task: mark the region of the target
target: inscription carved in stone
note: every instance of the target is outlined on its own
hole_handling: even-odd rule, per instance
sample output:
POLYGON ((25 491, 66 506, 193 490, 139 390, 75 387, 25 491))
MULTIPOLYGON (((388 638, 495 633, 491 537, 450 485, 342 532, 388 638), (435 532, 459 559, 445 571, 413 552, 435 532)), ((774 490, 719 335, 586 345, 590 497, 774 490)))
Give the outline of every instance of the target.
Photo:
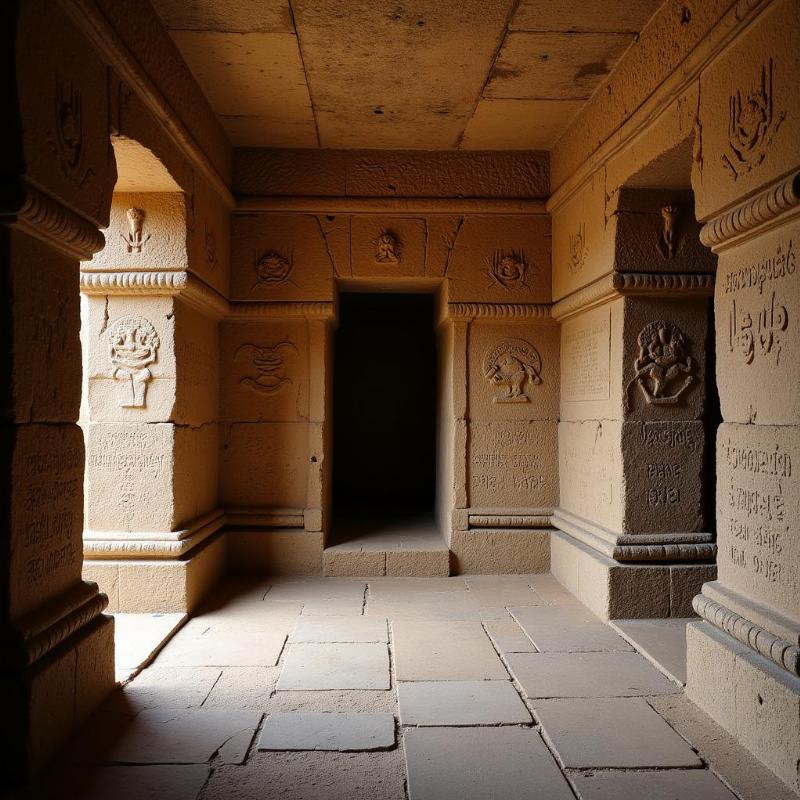
POLYGON ((749 365, 754 361, 757 344, 758 350, 765 357, 774 356, 776 365, 779 363, 783 337, 788 327, 788 313, 786 307, 776 300, 776 294, 773 290, 768 299, 759 302, 757 308, 747 309, 733 300, 729 317, 729 351, 739 352, 744 362, 749 365))
POLYGON ((156 361, 160 340, 155 328, 146 318, 135 316, 127 316, 119 319, 111 325, 108 332, 109 352, 112 368, 112 377, 119 383, 118 398, 118 406, 125 408, 143 408, 145 404, 147 383, 153 375, 148 366, 156 361))
POLYGON ((489 276, 493 284, 508 290, 524 287, 528 289, 527 276, 529 265, 524 250, 497 250, 493 255, 489 270, 489 276))
POLYGON ((285 366, 282 350, 288 350, 297 353, 298 349, 293 343, 287 340, 270 347, 247 343, 240 346, 233 357, 236 361, 240 356, 249 358, 249 365, 255 374, 242 377, 238 383, 262 394, 272 395, 278 392, 285 383, 292 383, 291 378, 282 374, 285 366))
POLYGON ((774 109, 773 82, 773 60, 770 58, 767 64, 762 66, 759 84, 744 95, 740 89, 729 98, 729 123, 727 152, 722 155, 723 164, 735 179, 748 172, 763 161, 775 134, 786 117, 786 113, 776 113, 774 109))
POLYGON ((585 224, 582 221, 576 233, 569 235, 569 245, 570 271, 575 274, 581 271, 588 255, 588 248, 586 243, 585 224))
POLYGON ((400 263, 401 259, 401 245, 397 237, 389 231, 384 231, 378 238, 376 242, 376 248, 375 259, 376 263, 396 264, 400 263))
POLYGON ((126 214, 129 228, 127 235, 120 234, 127 247, 127 253, 141 253, 142 248, 151 237, 150 233, 143 235, 143 225, 145 217, 145 210, 133 207, 126 210, 126 214))
POLYGON ((494 386, 506 389, 501 393, 493 397, 493 402, 498 404, 511 403, 526 403, 531 401, 526 392, 528 386, 542 384, 541 371, 542 367, 540 355, 533 345, 523 339, 505 339, 500 342, 485 355, 483 363, 484 377, 494 386))
POLYGON ((607 313, 586 323, 577 320, 571 321, 564 327, 561 382, 563 400, 571 402, 608 400, 610 390, 610 319, 607 313))
POLYGON ((680 398, 694 382, 695 362, 686 352, 687 348, 684 335, 678 326, 663 320, 657 320, 645 326, 638 335, 639 354, 634 363, 634 376, 626 388, 626 409, 629 404, 629 393, 634 384, 638 385, 647 403, 653 405, 676 405, 680 398))
POLYGON ((291 259, 274 250, 268 250, 255 261, 255 270, 257 278, 256 285, 279 286, 288 283, 292 283, 290 276, 293 268, 293 264, 291 259))
POLYGON ((50 146, 57 159, 65 177, 80 186, 84 185, 94 176, 93 169, 84 167, 85 153, 82 120, 82 98, 80 90, 71 85, 67 90, 61 81, 57 79, 54 103, 54 125, 48 135, 50 146))
POLYGON ((661 253, 666 259, 670 259, 674 258, 677 248, 677 226, 680 209, 678 205, 674 204, 669 204, 661 208, 661 213, 663 224, 661 238, 658 245, 661 253))

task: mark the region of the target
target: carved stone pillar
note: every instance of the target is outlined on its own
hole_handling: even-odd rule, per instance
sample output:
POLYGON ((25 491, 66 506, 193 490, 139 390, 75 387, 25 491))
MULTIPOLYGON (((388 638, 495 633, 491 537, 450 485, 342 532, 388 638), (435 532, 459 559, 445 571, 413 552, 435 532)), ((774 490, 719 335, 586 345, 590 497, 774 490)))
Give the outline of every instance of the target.
POLYGON ((800 484, 800 265, 797 254, 800 244, 800 123, 795 112, 800 100, 800 77, 797 54, 800 43, 800 7, 789 0, 769 5, 743 38, 734 42, 701 77, 702 164, 693 177, 705 243, 718 253, 719 263, 715 296, 717 379, 723 420, 716 439, 717 482, 718 580, 705 584, 693 604, 702 619, 687 630, 688 695, 797 792, 800 788, 800 484))
POLYGON ((15 59, 15 74, 9 70, 5 81, 16 82, 16 106, 7 107, 0 193, 0 243, 3 281, 2 318, 3 409, 0 424, 2 539, 0 558, 0 726, 4 743, 0 766, 4 781, 14 781, 34 772, 111 690, 114 682, 113 621, 102 614, 108 599, 80 577, 84 446, 78 422, 81 374, 79 297, 76 285, 78 262, 101 248, 115 174, 107 127, 107 71, 56 4, 11 4, 3 11, 3 51, 15 59))
POLYGON ((219 533, 225 519, 217 501, 219 444, 218 321, 227 311, 227 302, 213 286, 227 270, 226 210, 202 195, 190 198, 179 192, 115 194, 105 250, 81 268, 81 289, 84 294, 83 343, 85 351, 86 393, 84 426, 87 451, 86 488, 85 575, 98 582, 110 597, 112 610, 131 612, 191 610, 220 576, 224 567, 224 543, 219 533), (192 231, 199 227, 207 233, 199 243, 192 231))
POLYGON ((553 574, 601 618, 690 616, 692 598, 701 584, 713 576, 714 537, 707 523, 706 432, 708 414, 706 356, 714 261, 700 244, 689 196, 677 191, 623 190, 614 198, 610 219, 606 220, 606 198, 599 180, 554 214, 554 252, 561 296, 552 313, 561 323, 561 418, 559 426, 560 505, 555 514, 551 557, 553 574), (592 270, 602 275, 586 285, 584 275, 592 270), (603 266, 611 263, 614 271, 602 277, 603 266))

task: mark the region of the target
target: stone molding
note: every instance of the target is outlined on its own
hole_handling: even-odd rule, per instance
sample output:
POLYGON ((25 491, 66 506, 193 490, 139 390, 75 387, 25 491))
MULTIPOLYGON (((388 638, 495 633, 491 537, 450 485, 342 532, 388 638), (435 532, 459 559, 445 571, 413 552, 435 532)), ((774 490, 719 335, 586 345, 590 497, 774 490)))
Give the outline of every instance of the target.
POLYGON ((167 532, 137 531, 84 531, 84 558, 88 560, 122 559, 176 559, 184 557, 226 524, 226 516, 221 508, 194 520, 185 528, 177 531, 167 532))
POLYGON ((552 525, 567 535, 613 560, 621 562, 636 562, 713 561, 716 554, 716 546, 710 533, 700 532, 649 534, 618 534, 560 508, 556 508, 552 518, 552 525))
POLYGON ((442 305, 440 321, 451 320, 466 321, 474 319, 503 319, 526 320, 536 319, 551 320, 551 304, 504 304, 482 303, 444 303, 442 305))
POLYGON ((468 518, 469 529, 490 529, 494 528, 509 529, 552 528, 552 515, 546 515, 474 515, 470 514, 468 518))
POLYGON ((44 192, 25 181, 19 181, 13 190, 13 196, 6 199, 0 218, 32 236, 59 250, 69 256, 81 260, 87 260, 105 247, 105 236, 93 223, 44 192))
POLYGON ((80 274, 80 291, 88 296, 125 295, 178 296, 204 313, 217 318, 223 318, 229 314, 229 302, 214 289, 192 274, 185 271, 100 272, 93 272, 82 270, 80 274))
POLYGON ((4 645, 0 651, 0 665, 7 668, 18 668, 32 665, 76 632, 100 616, 108 604, 108 597, 98 592, 97 583, 81 582, 46 603, 30 614, 23 617, 13 624, 22 636, 22 646, 21 650, 13 645, 4 645))
POLYGON ((228 317, 235 319, 258 319, 266 317, 277 318, 289 318, 294 317, 311 319, 330 320, 334 319, 336 315, 336 304, 332 302, 241 302, 233 301, 229 303, 228 317))
POLYGON ((800 171, 790 175, 711 220, 701 229, 700 239, 703 244, 717 252, 734 243, 739 242, 778 223, 783 221, 783 215, 800 205, 800 171))
POLYGON ((693 598, 693 608, 698 615, 711 624, 762 655, 794 675, 800 675, 800 647, 776 636, 764 628, 732 611, 724 606, 701 594, 693 598))
MULTIPOLYGON (((61 0, 61 4, 66 12, 114 71, 135 93, 194 167, 207 181, 229 208, 234 208, 234 198, 226 182, 200 145, 190 129, 183 121, 160 89, 151 79, 138 60, 103 14, 99 6, 91 0, 61 0)), ((213 113, 208 107, 208 118, 213 120, 213 113)))
POLYGON ((547 215, 545 202, 537 199, 493 198, 395 197, 300 196, 237 196, 235 213, 306 213, 319 214, 334 213, 342 215, 377 214, 409 214, 413 216, 443 214, 547 215))
POLYGON ((553 304, 551 311, 553 318, 560 322, 569 317, 608 302, 618 297, 642 295, 684 295, 694 297, 714 297, 715 276, 710 274, 658 273, 624 272, 615 272, 598 279, 553 304))
POLYGON ((228 525, 239 527, 280 528, 304 528, 304 509, 294 508, 226 508, 226 520, 228 525))

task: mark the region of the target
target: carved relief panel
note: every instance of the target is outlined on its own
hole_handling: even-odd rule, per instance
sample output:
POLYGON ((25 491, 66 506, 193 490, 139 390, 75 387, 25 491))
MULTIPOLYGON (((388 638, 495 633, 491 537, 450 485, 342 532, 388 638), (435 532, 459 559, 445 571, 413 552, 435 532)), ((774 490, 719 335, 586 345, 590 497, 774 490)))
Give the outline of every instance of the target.
POLYGON ((193 182, 193 193, 187 200, 191 205, 191 212, 188 216, 187 246, 188 248, 190 269, 223 294, 227 295, 229 288, 231 220, 230 210, 200 176, 196 175, 193 182))
POLYGON ((150 321, 140 316, 126 316, 116 320, 111 324, 107 334, 111 376, 117 384, 117 404, 122 408, 144 408, 146 403, 147 384, 153 376, 149 367, 156 361, 160 340, 158 334, 150 321))
POLYGON ((354 216, 350 219, 352 271, 353 277, 388 279, 407 277, 422 277, 426 274, 427 252, 426 220, 418 218, 371 215, 367 216, 354 216))

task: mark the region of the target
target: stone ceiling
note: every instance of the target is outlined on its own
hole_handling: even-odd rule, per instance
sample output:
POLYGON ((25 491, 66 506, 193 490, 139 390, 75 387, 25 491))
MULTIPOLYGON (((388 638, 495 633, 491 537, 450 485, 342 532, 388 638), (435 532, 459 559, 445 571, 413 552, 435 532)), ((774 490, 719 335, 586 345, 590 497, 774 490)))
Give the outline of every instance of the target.
POLYGON ((636 37, 662 0, 408 0, 151 0, 235 146, 310 148, 370 148, 442 150, 549 149, 636 37))

